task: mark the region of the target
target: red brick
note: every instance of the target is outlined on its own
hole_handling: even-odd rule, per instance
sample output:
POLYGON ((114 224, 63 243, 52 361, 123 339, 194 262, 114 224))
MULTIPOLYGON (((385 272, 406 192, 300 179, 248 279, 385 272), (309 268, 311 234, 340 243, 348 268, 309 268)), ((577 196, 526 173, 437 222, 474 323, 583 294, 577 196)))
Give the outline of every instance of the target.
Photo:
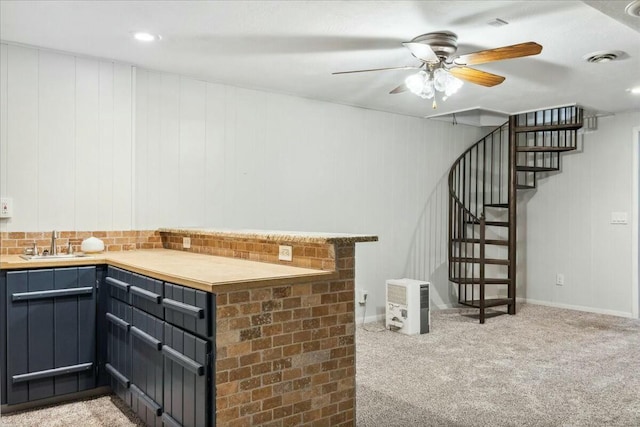
POLYGON ((241 291, 237 292, 232 292, 228 293, 228 300, 230 304, 238 303, 247 302, 250 300, 250 296, 249 291, 241 291))
POLYGON ((251 351, 257 351, 267 349, 272 347, 272 338, 270 337, 263 337, 265 338, 261 338, 250 341, 251 343, 251 351))
POLYGON ((266 387, 258 388, 259 389, 254 389, 251 393, 251 399, 255 401, 262 400, 266 398, 272 397, 272 389, 271 385, 266 387))
POLYGON ((274 347, 279 346, 283 346, 289 344, 293 343, 292 342, 293 335, 291 334, 283 334, 285 335, 281 335, 275 336, 273 338, 273 345, 274 347))
POLYGON ((282 405, 282 396, 274 396, 274 397, 262 400, 262 410, 272 409, 278 407, 282 405))
POLYGON ((300 343, 295 343, 297 344, 288 345, 283 347, 282 352, 283 356, 291 356, 296 354, 300 354, 302 351, 302 347, 300 343))
POLYGON ((258 377, 254 377, 241 381, 239 384, 239 389, 242 390, 251 390, 260 386, 261 385, 260 378, 258 377))
POLYGON ((253 415, 252 420, 252 424, 253 426, 262 425, 267 422, 272 420, 273 418, 273 411, 269 410, 267 410, 253 415))
POLYGON ((233 381, 239 380, 247 378, 251 376, 251 368, 249 367, 241 367, 243 368, 238 368, 233 370, 229 372, 229 378, 232 382, 233 381))
POLYGON ((274 409, 273 412, 273 418, 276 419, 287 417, 293 414, 293 405, 288 405, 286 406, 282 406, 274 409))
POLYGON ((239 357, 240 366, 245 366, 254 364, 260 362, 260 354, 258 353, 252 353, 239 357))
POLYGON ((263 373, 271 372, 272 368, 272 363, 268 362, 258 364, 252 366, 252 375, 257 376, 255 375, 265 374, 263 373))

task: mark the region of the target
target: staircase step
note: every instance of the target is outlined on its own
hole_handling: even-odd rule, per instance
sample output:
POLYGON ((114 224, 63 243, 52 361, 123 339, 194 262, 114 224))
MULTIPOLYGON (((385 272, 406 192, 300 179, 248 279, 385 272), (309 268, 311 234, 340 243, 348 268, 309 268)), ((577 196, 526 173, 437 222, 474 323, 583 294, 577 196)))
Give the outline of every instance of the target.
POLYGON ((499 208, 507 208, 509 207, 508 203, 491 203, 483 205, 486 207, 499 208))
MULTIPOLYGON (((485 242, 486 245, 491 245, 508 246, 508 240, 504 240, 486 239, 485 242)), ((453 239, 454 242, 459 243, 479 244, 480 243, 480 239, 470 238, 466 239, 453 239)))
MULTIPOLYGON (((485 221, 485 225, 490 226, 509 227, 509 222, 505 221, 485 221)), ((469 224, 473 224, 477 225, 480 224, 479 220, 475 220, 477 221, 468 221, 465 223, 469 224)))
MULTIPOLYGON (((508 305, 514 302, 512 298, 491 298, 484 300, 484 307, 492 307, 504 305, 508 305)), ((468 306, 476 308, 480 308, 480 300, 469 300, 467 301, 461 301, 458 303, 468 306)))
POLYGON ((541 146, 519 146, 515 149, 519 152, 563 152, 576 150, 576 147, 563 147, 541 146))
POLYGON ((516 166, 516 171, 521 172, 542 172, 557 171, 560 169, 558 168, 552 167, 548 167, 526 166, 516 166))
MULTIPOLYGON (((453 262, 480 263, 480 258, 470 257, 452 257, 450 260, 453 262)), ((506 259, 485 258, 485 264, 502 265, 509 265, 510 261, 506 259)))
POLYGON ((530 185, 518 184, 517 187, 517 189, 522 190, 526 190, 535 189, 536 187, 535 185, 531 186, 530 185))
POLYGON ((581 123, 566 123, 568 124, 545 125, 524 126, 514 127, 515 133, 519 133, 539 131, 567 130, 575 130, 579 129, 584 125, 581 123))
MULTIPOLYGON (((461 278, 449 277, 449 281, 460 284, 479 284, 479 278, 474 278, 470 277, 466 278, 461 278)), ((494 278, 485 278, 485 285, 506 285, 511 283, 511 280, 507 278, 502 278, 498 279, 494 278)))

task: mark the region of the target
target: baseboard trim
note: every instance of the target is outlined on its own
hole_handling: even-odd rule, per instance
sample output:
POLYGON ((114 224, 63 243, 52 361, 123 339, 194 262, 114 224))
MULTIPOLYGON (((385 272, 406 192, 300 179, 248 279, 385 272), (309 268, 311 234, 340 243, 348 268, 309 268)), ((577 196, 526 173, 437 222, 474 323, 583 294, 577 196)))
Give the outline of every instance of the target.
POLYGON ((519 297, 515 299, 517 303, 522 303, 546 306, 550 307, 566 309, 600 314, 610 315, 619 317, 630 318, 634 318, 633 314, 629 312, 625 312, 614 310, 603 309, 591 307, 567 304, 545 301, 526 298, 519 297))
POLYGON ((5 404, 0 406, 0 414, 9 414, 13 412, 42 407, 51 405, 76 401, 98 396, 111 394, 112 390, 110 386, 103 386, 92 389, 68 394, 67 394, 18 404, 10 405, 5 404))

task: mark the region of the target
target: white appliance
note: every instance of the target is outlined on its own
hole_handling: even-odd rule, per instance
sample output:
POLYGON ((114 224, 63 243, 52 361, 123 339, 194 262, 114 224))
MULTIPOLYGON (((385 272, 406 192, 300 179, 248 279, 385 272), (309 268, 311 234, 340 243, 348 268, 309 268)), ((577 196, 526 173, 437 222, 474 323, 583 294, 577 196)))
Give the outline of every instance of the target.
POLYGON ((429 333, 430 321, 430 308, 429 289, 430 283, 411 279, 403 278, 405 279, 392 279, 386 281, 386 328, 395 331, 409 335, 429 333))

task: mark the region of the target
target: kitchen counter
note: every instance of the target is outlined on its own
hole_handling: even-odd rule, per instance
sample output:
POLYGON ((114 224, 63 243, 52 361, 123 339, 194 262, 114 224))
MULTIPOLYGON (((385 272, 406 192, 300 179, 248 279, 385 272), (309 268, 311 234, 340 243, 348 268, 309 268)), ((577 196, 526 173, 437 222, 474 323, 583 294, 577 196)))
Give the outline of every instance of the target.
POLYGON ((321 280, 329 280, 336 276, 336 272, 304 268, 224 257, 200 254, 164 249, 155 249, 104 253, 82 258, 32 261, 25 260, 16 255, 3 256, 0 264, 0 268, 5 270, 107 264, 126 269, 140 274, 210 292, 228 291, 235 289, 248 289, 267 285, 272 286, 321 280))
POLYGON ((363 242, 373 242, 378 241, 378 237, 374 235, 362 234, 333 233, 315 232, 304 232, 269 230, 241 229, 208 229, 186 228, 160 228, 157 232, 190 235, 195 235, 228 238, 245 239, 258 239, 268 241, 305 243, 318 243, 347 244, 363 242))

